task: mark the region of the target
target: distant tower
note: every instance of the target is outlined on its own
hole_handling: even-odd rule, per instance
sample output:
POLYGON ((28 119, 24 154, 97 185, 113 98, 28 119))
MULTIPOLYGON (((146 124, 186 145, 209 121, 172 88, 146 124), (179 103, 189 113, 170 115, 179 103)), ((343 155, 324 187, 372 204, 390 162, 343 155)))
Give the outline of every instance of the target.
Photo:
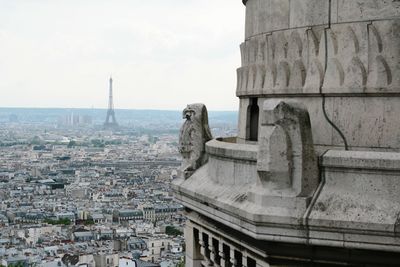
POLYGON ((104 122, 104 127, 107 128, 114 128, 118 127, 118 124, 115 117, 115 113, 114 109, 113 100, 112 79, 112 77, 110 77, 109 82, 109 98, 108 109, 105 124, 104 122))

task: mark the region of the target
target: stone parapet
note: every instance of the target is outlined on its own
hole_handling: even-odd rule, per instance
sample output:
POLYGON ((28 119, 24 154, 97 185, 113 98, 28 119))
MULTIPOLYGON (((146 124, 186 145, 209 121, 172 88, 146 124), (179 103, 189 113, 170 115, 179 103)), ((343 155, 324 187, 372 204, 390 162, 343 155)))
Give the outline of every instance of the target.
POLYGON ((357 246, 365 242, 374 243, 374 246, 379 246, 383 249, 393 249, 393 247, 399 246, 400 234, 398 229, 400 208, 400 197, 398 193, 400 189, 400 153, 351 151, 328 151, 322 158, 324 184, 307 219, 311 237, 319 237, 319 242, 324 239, 345 243, 357 246), (331 234, 321 234, 322 228, 330 228, 331 234), (334 234, 335 238, 331 239, 334 234))
POLYGON ((251 181, 255 183, 257 174, 256 170, 257 154, 258 147, 256 145, 225 142, 215 140, 211 140, 206 145, 206 150, 209 155, 209 159, 208 163, 210 167, 208 170, 209 177, 213 177, 213 181, 220 184, 243 185, 251 181))
POLYGON ((234 142, 225 142, 223 139, 219 140, 215 139, 206 143, 206 152, 211 156, 221 158, 225 158, 228 160, 239 160, 253 162, 255 163, 257 160, 257 155, 258 147, 253 144, 242 144, 234 142))
MULTIPOLYGON (((399 231, 400 197, 398 193, 400 189, 400 153, 349 151, 330 150, 320 157, 320 167, 322 180, 312 198, 302 198, 298 197, 289 201, 286 197, 272 196, 265 190, 266 197, 263 202, 254 201, 254 196, 260 195, 260 189, 252 179, 238 181, 221 179, 215 169, 226 170, 227 166, 226 161, 208 163, 186 180, 179 179, 174 181, 173 189, 176 199, 187 207, 234 229, 238 230, 255 239, 303 244, 363 249, 369 249, 400 252, 400 235, 399 231)), ((240 163, 244 165, 249 164, 247 160, 240 163)), ((252 163, 247 168, 256 168, 252 163)))

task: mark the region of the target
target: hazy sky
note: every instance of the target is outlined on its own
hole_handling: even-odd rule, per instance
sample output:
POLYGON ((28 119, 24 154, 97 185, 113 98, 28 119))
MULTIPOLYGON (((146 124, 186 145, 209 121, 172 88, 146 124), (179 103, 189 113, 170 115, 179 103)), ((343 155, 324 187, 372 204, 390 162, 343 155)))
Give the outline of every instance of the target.
POLYGON ((114 79, 114 103, 116 108, 135 109, 168 109, 181 110, 187 103, 202 102, 206 104, 210 110, 236 110, 239 102, 235 96, 236 78, 236 69, 240 64, 239 44, 244 40, 244 7, 240 0, 0 0, 0 107, 57 107, 106 108, 108 99, 108 79, 111 73, 114 79))

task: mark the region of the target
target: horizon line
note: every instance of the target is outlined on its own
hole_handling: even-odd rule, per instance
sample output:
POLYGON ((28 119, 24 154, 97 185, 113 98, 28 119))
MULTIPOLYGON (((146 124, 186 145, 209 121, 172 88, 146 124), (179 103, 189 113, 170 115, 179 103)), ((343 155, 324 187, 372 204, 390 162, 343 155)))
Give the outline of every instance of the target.
MULTIPOLYGON (((64 109, 66 110, 71 109, 69 110, 76 109, 96 110, 108 110, 108 108, 104 108, 92 107, 91 108, 85 107, 71 107, 73 108, 65 107, 6 107, 0 106, 0 109, 64 109)), ((136 108, 114 108, 114 110, 131 110, 150 111, 176 111, 180 112, 183 110, 173 109, 162 109, 152 108, 146 109, 136 108)), ((238 110, 219 110, 207 109, 209 113, 210 112, 238 112, 238 110)))

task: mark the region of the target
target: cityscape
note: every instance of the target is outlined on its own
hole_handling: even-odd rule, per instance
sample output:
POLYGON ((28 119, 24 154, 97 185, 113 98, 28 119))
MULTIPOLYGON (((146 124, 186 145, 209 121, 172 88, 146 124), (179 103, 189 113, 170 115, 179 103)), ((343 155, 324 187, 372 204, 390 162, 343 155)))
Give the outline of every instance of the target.
MULTIPOLYGON (((170 184, 176 177, 181 160, 177 145, 179 129, 182 120, 181 112, 172 112, 166 116, 165 111, 122 111, 120 124, 113 129, 108 129, 102 124, 107 116, 98 116, 94 110, 52 110, 45 112, 39 109, 22 110, 18 109, 0 109, 0 197, 1 201, 0 220, 0 254, 1 264, 5 266, 120 266, 137 261, 144 266, 176 266, 183 262, 184 248, 183 228, 185 221, 183 206, 173 200, 170 184), (157 113, 165 123, 159 125, 157 113), (145 116, 150 112, 151 118, 145 116)), ((223 137, 236 133, 235 123, 221 123, 222 118, 236 117, 235 112, 211 112, 214 133, 223 137)), ((97 110, 99 114, 104 115, 108 110, 97 110)), ((114 115, 118 118, 119 110, 114 115)))
POLYGON ((35 1, 0 1, 0 89, 3 93, 0 99, 0 267, 370 267, 400 267, 400 58, 400 0, 295 0, 109 1, 105 0, 35 1))

